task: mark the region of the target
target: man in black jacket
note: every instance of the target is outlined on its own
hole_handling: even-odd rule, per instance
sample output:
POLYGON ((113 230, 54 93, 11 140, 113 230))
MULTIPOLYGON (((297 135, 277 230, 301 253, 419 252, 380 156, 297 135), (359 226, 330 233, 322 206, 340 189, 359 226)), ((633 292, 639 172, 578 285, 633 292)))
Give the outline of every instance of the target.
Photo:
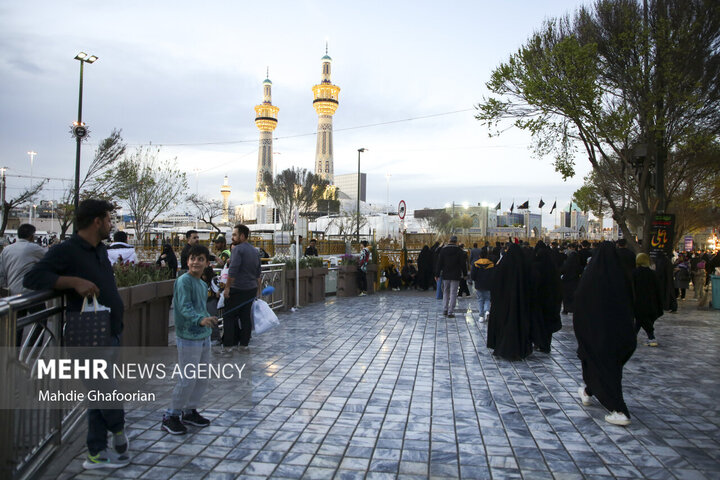
MULTIPOLYGON (((112 227, 110 214, 114 209, 114 205, 102 200, 89 199, 80 202, 76 214, 76 224, 78 231, 68 240, 51 248, 47 253, 25 276, 23 286, 35 290, 55 289, 67 291, 67 311, 81 311, 84 297, 96 295, 100 304, 110 308, 112 344, 119 347, 123 325, 122 321, 124 308, 115 281, 112 267, 108 258, 107 250, 101 241, 107 238, 112 227)), ((124 430, 124 409, 120 408, 87 409, 88 429, 87 437, 88 455, 83 465, 86 469, 125 467, 129 462, 128 450, 129 442, 124 430), (107 448, 107 432, 112 434, 112 449, 107 448)))
POLYGON ((180 270, 188 270, 188 255, 191 247, 199 243, 199 233, 195 230, 188 230, 186 233, 186 244, 183 248, 181 252, 180 265, 180 270))
POLYGON ((443 291, 443 315, 453 318, 457 295, 459 287, 460 279, 465 277, 467 273, 467 254, 457 244, 457 237, 452 235, 448 244, 440 250, 435 268, 435 279, 441 278, 443 291))

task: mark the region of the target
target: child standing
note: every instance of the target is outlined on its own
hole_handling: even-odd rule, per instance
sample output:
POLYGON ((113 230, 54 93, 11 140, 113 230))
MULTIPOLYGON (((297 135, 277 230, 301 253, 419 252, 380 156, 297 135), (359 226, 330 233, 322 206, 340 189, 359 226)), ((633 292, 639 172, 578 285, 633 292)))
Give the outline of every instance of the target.
MULTIPOLYGON (((186 365, 197 365, 210 362, 211 353, 210 340, 212 329, 217 323, 217 317, 210 315, 207 310, 207 285, 202 279, 202 275, 209 262, 209 250, 204 246, 195 244, 188 251, 188 272, 177 279, 174 286, 174 310, 179 369, 184 372, 186 365)), ((187 378, 183 376, 178 381, 173 391, 171 406, 164 415, 161 428, 170 434, 181 435, 187 432, 186 424, 202 427, 208 426, 211 422, 197 412, 198 405, 207 387, 207 379, 187 378)))

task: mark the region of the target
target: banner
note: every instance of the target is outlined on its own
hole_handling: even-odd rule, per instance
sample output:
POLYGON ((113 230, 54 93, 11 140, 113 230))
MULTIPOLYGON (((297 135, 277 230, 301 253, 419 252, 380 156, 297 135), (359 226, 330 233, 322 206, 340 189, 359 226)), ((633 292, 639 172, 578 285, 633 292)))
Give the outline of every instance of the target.
POLYGON ((693 236, 689 235, 684 237, 684 250, 688 252, 693 250, 694 242, 693 236))
POLYGON ((675 215, 673 214, 657 214, 652 223, 650 241, 650 248, 649 252, 652 257, 656 257, 661 252, 665 252, 667 256, 672 256, 673 246, 675 215))

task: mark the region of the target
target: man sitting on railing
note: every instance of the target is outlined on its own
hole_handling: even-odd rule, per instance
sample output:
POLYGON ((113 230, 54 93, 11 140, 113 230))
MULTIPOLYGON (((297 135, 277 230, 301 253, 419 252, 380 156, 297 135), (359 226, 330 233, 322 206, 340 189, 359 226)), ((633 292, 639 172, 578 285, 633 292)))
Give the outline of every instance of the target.
MULTIPOLYGON (((65 290, 67 295, 67 311, 80 311, 85 297, 96 295, 100 304, 110 308, 112 344, 119 347, 123 326, 122 322, 124 307, 116 285, 112 267, 108 258, 107 250, 101 241, 107 238, 112 227, 110 213, 114 211, 114 206, 108 201, 90 199, 80 202, 75 219, 77 231, 70 239, 51 248, 47 253, 26 275, 23 283, 24 287, 35 290, 65 290)), ((87 442, 88 454, 83 466, 87 469, 125 467, 129 462, 129 442, 124 430, 124 409, 87 409, 88 427, 87 442), (107 431, 112 434, 112 448, 107 448, 107 431)))

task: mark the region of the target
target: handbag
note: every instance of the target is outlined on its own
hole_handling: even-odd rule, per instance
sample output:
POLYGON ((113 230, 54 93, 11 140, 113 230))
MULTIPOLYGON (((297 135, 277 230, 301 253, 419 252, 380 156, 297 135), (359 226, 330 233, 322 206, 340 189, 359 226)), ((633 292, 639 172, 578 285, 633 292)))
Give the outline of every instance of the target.
POLYGON ((110 326, 111 322, 110 315, 111 310, 98 302, 97 297, 93 295, 92 305, 88 305, 88 297, 84 298, 81 310, 78 312, 66 312, 66 321, 64 329, 64 342, 66 346, 73 347, 97 346, 102 347, 111 345, 111 330, 110 326))
POLYGON ((261 334, 279 325, 279 321, 275 313, 265 301, 260 299, 255 299, 255 300, 252 306, 252 316, 251 316, 254 328, 254 332, 257 334, 261 334))

